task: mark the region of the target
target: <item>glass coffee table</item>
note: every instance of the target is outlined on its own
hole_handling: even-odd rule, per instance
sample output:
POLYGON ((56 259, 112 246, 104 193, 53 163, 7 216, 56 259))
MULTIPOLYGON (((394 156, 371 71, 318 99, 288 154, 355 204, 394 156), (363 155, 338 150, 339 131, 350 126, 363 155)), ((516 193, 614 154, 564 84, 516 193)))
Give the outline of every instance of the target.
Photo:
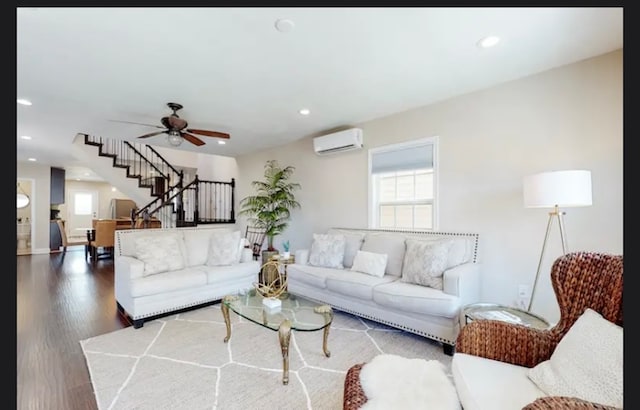
POLYGON ((291 331, 316 331, 323 330, 323 351, 326 357, 330 357, 330 352, 327 348, 328 335, 333 316, 332 308, 292 294, 287 293, 281 297, 281 307, 275 311, 264 306, 263 297, 253 289, 245 294, 231 295, 225 296, 221 303, 221 310, 225 321, 227 333, 224 342, 229 342, 231 335, 231 325, 229 315, 229 310, 254 323, 277 332, 279 339, 283 360, 283 384, 287 385, 289 381, 289 346, 291 331))

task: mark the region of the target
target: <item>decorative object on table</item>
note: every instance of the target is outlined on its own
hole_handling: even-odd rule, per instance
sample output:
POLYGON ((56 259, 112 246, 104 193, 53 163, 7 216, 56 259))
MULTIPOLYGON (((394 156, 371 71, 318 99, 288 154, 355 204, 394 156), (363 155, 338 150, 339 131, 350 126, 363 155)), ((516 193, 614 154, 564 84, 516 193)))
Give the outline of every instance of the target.
POLYGON ((524 190, 524 206, 530 208, 553 208, 550 212, 540 257, 528 306, 527 311, 531 310, 536 290, 542 264, 553 220, 557 219, 559 226, 563 255, 568 252, 563 216, 565 212, 561 211, 560 207, 573 207, 592 206, 591 172, 587 170, 566 170, 539 173, 525 177, 523 182, 524 190))
POLYGON ((284 251, 282 255, 282 258, 285 259, 289 259, 291 255, 290 254, 290 245, 289 240, 287 240, 282 243, 282 244, 284 251))
POLYGON ((465 325, 475 320, 497 320, 539 329, 546 329, 550 327, 550 323, 546 319, 527 311, 520 309, 503 305, 491 303, 474 303, 464 307, 463 312, 465 325))
POLYGON ((256 194, 243 198, 240 202, 240 208, 239 215, 248 216, 248 222, 255 227, 264 229, 267 240, 267 251, 272 252, 276 250, 273 245, 274 236, 282 233, 287 227, 291 217, 290 213, 292 209, 300 208, 300 204, 295 198, 294 191, 301 188, 301 184, 289 181, 295 168, 291 166, 281 167, 276 160, 267 160, 264 169, 264 180, 256 180, 251 182, 252 187, 256 190, 256 194))
POLYGON ((286 276, 284 273, 284 265, 280 263, 277 261, 270 261, 264 264, 261 269, 262 275, 261 274, 262 280, 254 283, 254 287, 259 294, 266 298, 277 298, 283 295, 287 288, 287 281, 286 276))
POLYGON ((281 300, 276 297, 265 297, 262 301, 263 305, 265 309, 268 313, 276 313, 280 311, 281 309, 282 304, 281 300))

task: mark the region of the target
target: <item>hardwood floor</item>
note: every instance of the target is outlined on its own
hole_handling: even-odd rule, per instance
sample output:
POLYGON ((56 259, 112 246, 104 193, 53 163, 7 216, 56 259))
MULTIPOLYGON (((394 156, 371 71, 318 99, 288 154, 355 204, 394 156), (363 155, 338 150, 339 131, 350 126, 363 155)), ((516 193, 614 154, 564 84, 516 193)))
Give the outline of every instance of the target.
POLYGON ((65 256, 61 253, 46 255, 17 255, 16 319, 17 381, 17 409, 97 409, 89 374, 79 341, 87 338, 130 326, 129 322, 117 312, 113 288, 113 259, 99 259, 95 265, 85 259, 83 247, 69 247, 65 256))

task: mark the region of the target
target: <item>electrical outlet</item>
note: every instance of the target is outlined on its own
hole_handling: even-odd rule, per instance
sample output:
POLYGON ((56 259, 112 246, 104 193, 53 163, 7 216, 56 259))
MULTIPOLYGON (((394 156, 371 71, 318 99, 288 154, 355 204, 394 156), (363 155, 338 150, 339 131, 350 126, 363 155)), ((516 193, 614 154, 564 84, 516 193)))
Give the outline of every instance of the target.
POLYGON ((529 286, 527 285, 519 285, 518 290, 518 296, 520 299, 525 298, 527 298, 529 295, 529 286))

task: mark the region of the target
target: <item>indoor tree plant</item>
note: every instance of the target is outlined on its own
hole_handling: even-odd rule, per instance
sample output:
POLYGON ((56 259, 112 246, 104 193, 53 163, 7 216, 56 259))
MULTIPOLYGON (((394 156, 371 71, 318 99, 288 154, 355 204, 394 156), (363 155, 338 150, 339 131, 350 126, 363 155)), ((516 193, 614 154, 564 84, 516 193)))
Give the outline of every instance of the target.
POLYGON ((273 244, 274 237, 283 232, 287 227, 290 220, 290 211, 296 208, 300 208, 300 204, 295 198, 294 191, 300 189, 301 184, 289 181, 296 167, 291 166, 281 167, 276 160, 267 160, 264 169, 264 179, 252 181, 251 186, 255 189, 256 194, 243 198, 240 202, 240 208, 239 215, 244 215, 248 217, 248 222, 258 228, 264 229, 267 240, 267 251, 275 251, 273 244))

